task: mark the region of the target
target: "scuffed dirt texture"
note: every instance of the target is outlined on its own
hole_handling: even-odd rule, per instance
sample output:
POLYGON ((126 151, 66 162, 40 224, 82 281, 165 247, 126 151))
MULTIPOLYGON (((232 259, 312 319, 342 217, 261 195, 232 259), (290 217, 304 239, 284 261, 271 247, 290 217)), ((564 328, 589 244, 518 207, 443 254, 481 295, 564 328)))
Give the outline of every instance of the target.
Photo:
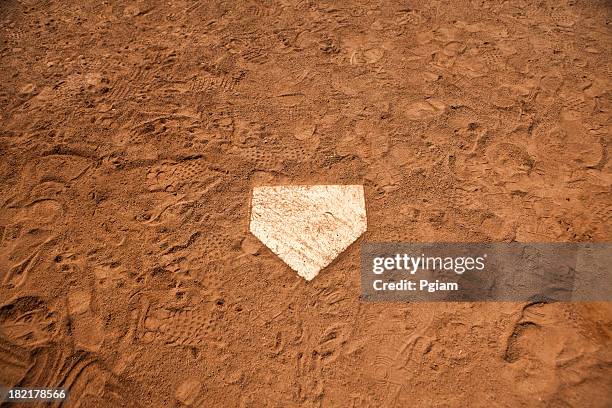
POLYGON ((4 1, 0 2, 0 238, 0 378, 5 385, 70 387, 70 406, 128 406, 283 407, 466 406, 603 407, 611 404, 611 304, 367 304, 359 301, 359 241, 611 241, 610 113, 610 5, 604 1, 383 1, 339 2, 243 1, 4 1), (286 183, 365 184, 369 231, 311 282, 305 282, 248 233, 248 200, 253 185, 286 183))

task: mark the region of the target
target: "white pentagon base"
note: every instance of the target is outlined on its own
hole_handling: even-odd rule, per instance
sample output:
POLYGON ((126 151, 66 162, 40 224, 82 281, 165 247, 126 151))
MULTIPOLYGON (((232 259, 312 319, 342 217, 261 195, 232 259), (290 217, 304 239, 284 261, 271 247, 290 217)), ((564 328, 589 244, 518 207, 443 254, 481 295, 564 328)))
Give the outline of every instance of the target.
POLYGON ((250 231, 303 278, 311 280, 362 234, 366 231, 367 221, 363 185, 315 185, 313 186, 266 186, 254 188, 253 192, 250 225, 250 231))

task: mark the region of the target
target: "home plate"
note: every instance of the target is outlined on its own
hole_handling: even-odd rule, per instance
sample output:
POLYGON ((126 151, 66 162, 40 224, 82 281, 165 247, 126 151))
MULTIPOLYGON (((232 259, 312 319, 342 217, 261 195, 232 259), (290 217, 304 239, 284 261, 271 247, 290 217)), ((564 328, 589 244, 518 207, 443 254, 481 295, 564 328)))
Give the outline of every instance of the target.
POLYGON ((253 192, 250 225, 250 231, 303 278, 311 280, 362 234, 366 231, 367 223, 363 185, 315 185, 313 186, 266 186, 254 188, 253 192))

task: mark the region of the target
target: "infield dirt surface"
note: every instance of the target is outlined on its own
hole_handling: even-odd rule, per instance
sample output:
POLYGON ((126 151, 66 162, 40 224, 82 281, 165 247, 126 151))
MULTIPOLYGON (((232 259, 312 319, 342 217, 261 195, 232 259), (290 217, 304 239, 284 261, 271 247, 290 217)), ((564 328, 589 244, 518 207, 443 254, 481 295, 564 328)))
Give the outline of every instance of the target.
POLYGON ((611 303, 365 303, 360 300, 359 247, 365 241, 438 242, 610 242, 612 205, 610 150, 611 5, 604 1, 320 1, 3 1, 0 6, 0 385, 69 388, 69 406, 218 407, 609 407, 612 403, 611 303), (249 200, 254 186, 286 184, 364 184, 369 230, 312 281, 306 282, 249 233, 249 200))

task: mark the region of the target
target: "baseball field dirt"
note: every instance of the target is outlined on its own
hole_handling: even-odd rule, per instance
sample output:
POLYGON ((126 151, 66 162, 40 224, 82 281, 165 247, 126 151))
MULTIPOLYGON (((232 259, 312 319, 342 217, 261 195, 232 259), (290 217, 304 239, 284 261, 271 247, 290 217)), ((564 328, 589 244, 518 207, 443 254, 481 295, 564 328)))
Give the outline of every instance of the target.
POLYGON ((1 0, 0 9, 0 383, 4 388, 65 389, 69 397, 49 406, 94 407, 608 407, 612 405, 612 304, 608 302, 365 302, 360 296, 360 244, 369 242, 610 242, 612 237, 612 178, 610 158, 611 4, 606 1, 541 0, 374 1, 206 0, 181 1, 1 0), (367 214, 367 231, 308 282, 249 232, 250 205, 254 187, 284 185, 363 185, 367 214))

